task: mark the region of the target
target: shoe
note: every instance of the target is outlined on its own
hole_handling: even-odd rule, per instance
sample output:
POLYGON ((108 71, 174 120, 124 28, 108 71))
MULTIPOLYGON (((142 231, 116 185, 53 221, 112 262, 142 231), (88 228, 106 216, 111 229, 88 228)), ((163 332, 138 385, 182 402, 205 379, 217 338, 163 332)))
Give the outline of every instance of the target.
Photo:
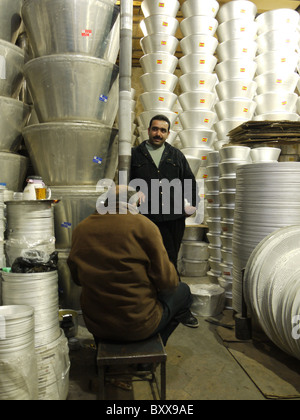
POLYGON ((181 323, 185 326, 192 328, 197 328, 199 327, 199 323, 197 319, 190 313, 189 313, 184 320, 181 320, 181 323))

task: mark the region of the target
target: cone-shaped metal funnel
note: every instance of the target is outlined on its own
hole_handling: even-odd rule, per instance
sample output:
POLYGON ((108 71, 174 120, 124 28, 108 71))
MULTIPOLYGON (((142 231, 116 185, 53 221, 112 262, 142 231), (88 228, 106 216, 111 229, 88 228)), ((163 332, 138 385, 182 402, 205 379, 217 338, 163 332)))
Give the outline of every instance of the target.
POLYGON ((25 104, 20 101, 16 99, 0 96, 0 110, 1 108, 0 117, 0 152, 10 152, 17 151, 22 139, 21 132, 27 121, 30 113, 30 106, 25 104))
POLYGON ((17 154, 10 153, 4 152, 0 152, 0 182, 5 183, 8 189, 9 190, 17 192, 22 191, 25 178, 28 166, 28 158, 17 154))
POLYGON ((23 134, 28 151, 36 174, 42 176, 45 183, 49 185, 61 186, 66 185, 96 185, 99 180, 106 178, 113 179, 116 171, 118 158, 118 131, 99 124, 57 123, 30 125, 23 130, 23 134))
POLYGON ((21 9, 23 0, 1 0, 0 13, 0 39, 5 40, 9 42, 15 43, 17 39, 19 30, 21 23, 21 9))
POLYGON ((10 97, 17 98, 19 94, 23 78, 23 70, 25 62, 24 53, 21 48, 18 47, 7 41, 0 40, 0 96, 5 96, 10 97))
POLYGON ((112 127, 118 110, 118 67, 101 59, 80 55, 69 55, 55 55, 42 57, 29 61, 25 66, 24 71, 28 86, 33 99, 37 115, 40 122, 63 121, 88 121, 100 123, 112 127))
POLYGON ((25 0, 22 10, 22 15, 27 31, 31 46, 36 57, 55 54, 75 53, 82 54, 104 59, 115 64, 119 48, 119 7, 106 0, 25 0))

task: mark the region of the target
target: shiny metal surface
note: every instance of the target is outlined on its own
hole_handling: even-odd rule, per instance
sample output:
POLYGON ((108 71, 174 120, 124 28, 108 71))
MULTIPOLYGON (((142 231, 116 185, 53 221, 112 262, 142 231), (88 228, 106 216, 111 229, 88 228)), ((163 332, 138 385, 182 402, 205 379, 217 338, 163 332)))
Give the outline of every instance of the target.
POLYGON ((203 261, 208 260, 209 256, 208 251, 208 246, 207 242, 197 241, 187 241, 183 240, 182 243, 182 257, 191 260, 199 260, 203 261))
POLYGON ((186 148, 200 147, 205 148, 211 148, 215 140, 216 136, 216 134, 214 130, 197 129, 186 129, 188 130, 183 130, 179 131, 179 136, 183 147, 186 148))
POLYGON ((196 72, 186 74, 179 77, 179 83, 181 88, 183 92, 189 92, 197 90, 208 91, 212 92, 215 87, 217 82, 217 78, 216 74, 196 72))
POLYGON ((21 24, 21 9, 23 0, 1 0, 0 17, 0 39, 10 42, 14 44, 16 42, 21 24))
POLYGON ((152 34, 144 37, 140 40, 140 44, 143 52, 145 55, 147 54, 159 52, 165 52, 174 55, 176 51, 179 42, 177 38, 171 35, 166 34, 162 33, 158 33, 156 34, 152 34))
POLYGON ((226 146, 219 151, 219 154, 221 162, 230 159, 228 160, 235 159, 240 160, 244 160, 246 161, 250 159, 250 154, 251 150, 249 147, 243 146, 226 146))
POLYGON ((189 164, 191 170, 195 177, 196 178, 198 172, 201 165, 201 159, 194 156, 189 155, 185 155, 186 158, 189 164))
POLYGON ((23 131, 25 141, 35 172, 41 176, 46 184, 58 186, 67 185, 96 185, 99 180, 106 178, 114 179, 118 158, 118 130, 109 128, 98 124, 60 123, 49 123, 45 124, 34 125, 26 127, 23 131))
POLYGON ((1 183, 5 183, 8 189, 12 191, 19 192, 23 190, 23 185, 25 178, 29 162, 28 158, 17 154, 4 152, 0 152, 0 175, 1 183))
POLYGON ((243 118, 251 120, 254 114, 257 105, 255 101, 244 99, 246 100, 240 99, 233 99, 217 102, 215 106, 215 110, 220 120, 222 120, 226 118, 230 119, 231 118, 243 118))
POLYGON ((218 26, 218 22, 215 18, 206 16, 192 16, 182 20, 180 23, 180 28, 184 38, 190 35, 199 34, 204 34, 214 36, 216 32, 218 26))
POLYGON ((119 7, 115 6, 110 2, 103 0, 41 0, 37 1, 31 0, 25 0, 22 9, 22 15, 31 46, 35 56, 38 57, 48 55, 73 53, 82 54, 99 58, 115 63, 116 61, 119 49, 119 7))
POLYGON ((144 36, 151 35, 149 34, 163 33, 175 36, 177 30, 179 26, 179 22, 176 18, 166 15, 151 15, 146 18, 140 22, 140 27, 142 32, 144 36))
POLYGON ((179 115, 179 119, 184 129, 196 129, 198 128, 211 129, 215 122, 217 117, 215 113, 216 112, 208 111, 195 110, 195 111, 191 110, 193 111, 185 111, 180 113, 179 115))
POLYGON ((255 21, 251 21, 244 19, 233 19, 220 24, 217 29, 217 33, 220 44, 221 43, 237 38, 246 38, 250 40, 255 40, 257 32, 258 26, 255 21))
POLYGON ((219 140, 224 140, 229 139, 228 135, 230 131, 239 126, 245 122, 249 120, 245 119, 224 119, 224 120, 216 122, 214 126, 215 131, 216 129, 217 135, 219 140))
POLYGON ((218 45, 217 54, 219 61, 226 61, 226 60, 238 58, 252 60, 255 58, 258 47, 256 41, 246 38, 241 39, 231 39, 218 45))
POLYGON ((213 55, 216 51, 218 44, 218 40, 210 35, 198 34, 194 34, 183 38, 180 42, 181 49, 184 55, 193 54, 211 54, 213 55))
POLYGON ((230 177, 220 177, 220 187, 222 191, 235 190, 236 188, 236 177, 232 177, 234 176, 230 177))
POLYGON ((180 7, 180 4, 178 0, 164 0, 164 2, 160 2, 151 0, 143 0, 141 3, 141 9, 143 13, 144 16, 147 17, 151 15, 167 15, 175 18, 180 7))
POLYGON ((253 163, 266 162, 273 162, 278 161, 278 159, 281 153, 281 149, 280 148, 270 147, 259 147, 257 148, 251 149, 251 158, 253 162, 253 163))
POLYGON ((282 120, 289 121, 299 121, 299 114, 295 113, 294 113, 274 112, 273 113, 261 114, 253 117, 253 121, 284 121, 282 120))
POLYGON ((255 75, 257 68, 257 63, 251 60, 231 59, 233 60, 228 60, 217 64, 215 69, 219 79, 219 81, 222 81, 234 79, 253 79, 255 75))
POLYGON ((54 55, 37 58, 30 61, 25 65, 24 71, 26 80, 31 94, 33 98, 35 109, 40 122, 65 121, 95 122, 104 124, 111 127, 114 123, 118 108, 118 95, 119 91, 118 82, 118 67, 113 64, 101 59, 79 55, 54 55))
POLYGON ((1 131, 0 140, 0 152, 12 152, 16 151, 20 145, 22 138, 21 132, 27 121, 30 115, 31 107, 16 99, 0 96, 0 133, 1 131))
POLYGON ((181 10, 184 18, 187 18, 193 16, 207 16, 215 18, 219 10, 219 2, 215 0, 208 1, 190 0, 186 0, 181 6, 181 10))
POLYGON ((152 53, 142 56, 140 60, 140 64, 144 73, 161 72, 174 73, 178 62, 178 58, 168 53, 158 52, 160 53, 152 53))
POLYGON ((167 110, 172 111, 173 108, 177 99, 177 95, 174 95, 176 94, 170 92, 152 91, 153 92, 148 92, 142 93, 139 97, 139 99, 144 109, 144 111, 148 111, 153 109, 162 110, 167 110))
POLYGON ((23 75, 23 70, 25 62, 24 53, 22 49, 16 46, 9 42, 0 39, 0 96, 5 96, 14 98, 18 98, 24 76, 23 75))
POLYGON ((294 93, 297 86, 297 84, 300 79, 299 73, 287 72, 289 73, 273 72, 268 72, 258 76, 254 79, 257 84, 257 93, 258 95, 270 92, 284 91, 288 93, 294 93))
POLYGON ((216 85, 216 91, 221 102, 222 101, 232 99, 236 99, 240 98, 252 100, 256 94, 257 84, 252 79, 246 80, 242 80, 235 79, 231 80, 228 80, 221 82, 216 85))
POLYGON ((258 48, 258 53, 260 54, 275 50, 287 49, 293 51, 298 50, 298 45, 300 34, 297 32, 291 30, 289 31, 285 31, 280 28, 276 28, 276 29, 265 32, 258 36, 256 40, 258 48))
POLYGON ((254 99, 257 104, 256 113, 261 114, 269 113, 278 111, 279 112, 283 112, 292 113, 296 111, 296 104, 298 99, 298 95, 293 93, 287 93, 283 91, 276 93, 267 93, 256 96, 254 99))
POLYGON ((282 9, 277 9, 262 13, 256 19, 258 26, 258 34, 259 34, 280 28, 285 31, 291 30, 296 32, 299 22, 299 13, 295 10, 290 9, 286 9, 280 8, 282 9))
POLYGON ((212 73, 217 63, 217 59, 214 55, 208 54, 190 54, 185 56, 184 56, 179 59, 179 66, 183 74, 191 73, 196 72, 203 72, 212 73))
POLYGON ((287 72, 292 73, 296 71, 298 62, 299 62, 299 58, 298 53, 287 50, 282 50, 280 51, 273 51, 261 54, 256 57, 255 61, 257 64, 257 76, 268 72, 289 73, 287 72))
POLYGON ((241 18, 249 20, 249 21, 254 20, 257 12, 257 6, 253 2, 249 1, 241 0, 231 1, 221 6, 219 12, 217 16, 218 21, 221 23, 228 21, 228 20, 241 18))
POLYGON ((140 79, 144 92, 157 91, 157 90, 174 92, 175 89, 178 82, 178 77, 174 74, 163 72, 153 72, 151 73, 146 73, 141 76, 140 79))
POLYGON ((178 99, 183 110, 184 111, 199 109, 212 110, 213 107, 216 101, 216 96, 215 94, 211 92, 206 92, 196 91, 194 92, 187 92, 182 94, 178 96, 178 99))

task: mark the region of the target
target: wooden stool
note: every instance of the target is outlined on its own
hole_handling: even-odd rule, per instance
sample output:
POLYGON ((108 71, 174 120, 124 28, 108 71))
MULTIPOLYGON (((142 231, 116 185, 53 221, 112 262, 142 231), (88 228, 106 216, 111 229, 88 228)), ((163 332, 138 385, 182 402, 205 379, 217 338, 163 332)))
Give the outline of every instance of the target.
POLYGON ((110 372, 108 368, 110 366, 128 366, 140 364, 145 364, 152 367, 141 375, 142 372, 138 370, 130 370, 131 375, 139 377, 141 378, 138 380, 149 381, 152 386, 154 382, 156 383, 158 394, 161 400, 166 400, 166 365, 167 355, 160 336, 158 333, 157 335, 144 341, 126 343, 98 342, 97 357, 98 375, 100 383, 99 384, 98 400, 105 400, 105 382, 107 377, 118 376, 121 374, 117 372, 110 372), (161 375, 160 386, 160 391, 154 368, 160 363, 160 371, 161 375), (149 380, 149 375, 151 375, 151 379, 149 380))

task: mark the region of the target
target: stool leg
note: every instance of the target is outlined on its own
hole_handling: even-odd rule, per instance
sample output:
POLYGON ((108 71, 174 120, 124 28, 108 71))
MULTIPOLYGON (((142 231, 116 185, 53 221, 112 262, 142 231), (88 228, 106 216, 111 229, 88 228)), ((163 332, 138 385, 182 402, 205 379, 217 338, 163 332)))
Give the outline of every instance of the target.
POLYGON ((105 400, 105 367, 103 366, 99 367, 98 368, 99 388, 98 395, 98 400, 105 400))
POLYGON ((162 362, 161 365, 161 396, 161 400, 166 400, 166 362, 162 362))

